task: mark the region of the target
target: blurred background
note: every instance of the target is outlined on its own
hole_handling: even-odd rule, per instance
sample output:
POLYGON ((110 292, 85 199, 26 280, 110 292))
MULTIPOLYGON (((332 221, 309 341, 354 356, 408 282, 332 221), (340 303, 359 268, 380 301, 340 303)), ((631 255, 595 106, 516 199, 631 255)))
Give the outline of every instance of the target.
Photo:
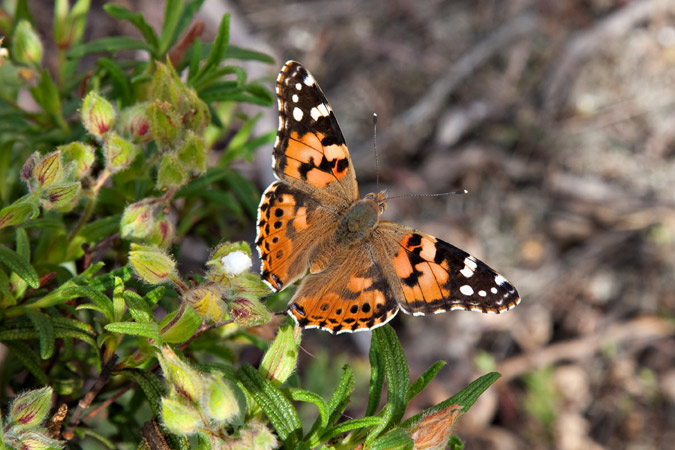
MULTIPOLYGON (((272 54, 279 62, 274 68, 256 63, 247 68, 251 77, 268 80, 270 88, 283 61, 295 58, 313 72, 331 103, 352 153, 362 195, 377 190, 371 114, 378 113, 379 184, 391 195, 428 194, 467 188, 469 195, 390 200, 385 218, 414 226, 466 250, 495 268, 516 286, 524 299, 518 308, 498 316, 463 311, 415 319, 401 314, 392 321, 403 343, 413 380, 437 359, 449 362, 433 383, 410 405, 410 415, 447 398, 481 374, 495 369, 504 375, 460 421, 455 431, 471 449, 666 449, 675 441, 675 0, 509 0, 367 0, 319 1, 207 0, 201 14, 209 41, 224 13, 232 13, 231 42, 272 54)), ((367 388, 369 333, 334 336, 315 330, 305 332, 300 375, 307 389, 331 391, 346 361, 355 368, 362 393, 367 388)), ((271 180, 271 148, 262 148, 255 163, 238 166, 264 189, 271 180)), ((155 2, 117 1, 161 24, 162 10, 155 2)), ((91 39, 116 32, 114 23, 97 7, 91 39)), ((261 134, 277 127, 276 107, 259 124, 261 134)), ((358 417, 365 407, 355 397, 347 412, 358 417)), ((253 242, 255 218, 243 238, 253 242)))

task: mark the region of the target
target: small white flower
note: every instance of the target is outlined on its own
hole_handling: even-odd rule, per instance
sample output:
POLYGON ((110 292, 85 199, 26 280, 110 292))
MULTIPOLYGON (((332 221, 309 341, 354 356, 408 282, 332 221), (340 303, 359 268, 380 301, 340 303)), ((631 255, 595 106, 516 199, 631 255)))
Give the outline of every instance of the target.
POLYGON ((252 260, 246 252, 240 250, 232 252, 221 258, 221 261, 223 266, 223 270, 228 277, 233 277, 246 271, 252 267, 252 260))

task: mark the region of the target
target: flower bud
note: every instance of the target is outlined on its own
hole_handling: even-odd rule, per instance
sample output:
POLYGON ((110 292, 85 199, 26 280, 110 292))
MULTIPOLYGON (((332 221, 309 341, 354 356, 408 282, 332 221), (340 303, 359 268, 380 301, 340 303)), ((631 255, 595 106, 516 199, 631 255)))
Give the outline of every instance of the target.
POLYGON ((134 144, 124 139, 113 131, 108 133, 105 139, 104 146, 104 151, 106 158, 106 165, 109 170, 114 173, 125 169, 129 167, 137 155, 137 149, 134 144))
POLYGON ((48 154, 38 163, 33 172, 33 176, 42 187, 47 187, 57 182, 62 178, 63 172, 63 167, 62 165, 59 151, 55 151, 48 154))
POLYGON ((47 386, 43 388, 23 393, 16 397, 10 409, 9 420, 15 428, 18 427, 23 429, 36 427, 42 424, 46 418, 50 408, 52 395, 53 391, 51 387, 47 386))
POLYGON ((179 105, 181 96, 182 96, 183 84, 176 73, 172 66, 160 63, 156 63, 156 69, 149 87, 150 93, 150 98, 169 103, 177 107, 179 105))
POLYGON ((57 147, 57 150, 61 152, 64 164, 67 164, 71 162, 75 163, 74 177, 79 180, 88 175, 95 160, 95 152, 92 146, 79 142, 73 142, 68 144, 57 147))
POLYGON ((78 181, 76 182, 54 186, 47 189, 48 201, 43 205, 48 209, 56 209, 63 212, 67 212, 73 209, 77 202, 77 200, 81 187, 81 183, 78 181))
POLYGON ((150 236, 147 241, 150 244, 165 249, 169 247, 173 242, 176 230, 175 225, 169 216, 162 211, 156 219, 155 225, 150 236))
POLYGON ((159 189, 166 188, 179 187, 185 184, 188 178, 188 174, 185 168, 174 154, 167 154, 161 160, 158 172, 157 187, 159 189))
POLYGON ((100 137, 107 133, 113 127, 115 120, 115 112, 111 103, 107 100, 95 92, 90 91, 83 101, 81 109, 81 118, 84 126, 90 134, 100 137))
POLYGON ((160 151, 165 151, 173 147, 179 136, 181 131, 181 123, 176 109, 170 103, 157 100, 147 108, 147 113, 150 121, 151 133, 160 151))
POLYGON ((203 423, 198 411, 191 405, 186 404, 179 399, 166 397, 162 399, 162 419, 168 430, 180 436, 189 435, 193 434, 203 423))
POLYGON ((147 110, 149 104, 146 101, 123 109, 120 114, 117 126, 119 132, 136 143, 146 143, 152 141, 151 125, 147 110))
POLYGON ((142 246, 135 244, 131 244, 131 250, 129 253, 129 261, 137 275, 149 284, 160 284, 170 281, 175 275, 175 269, 176 263, 171 257, 162 250, 158 248, 150 246, 142 246))
MULTIPOLYGON (((50 438, 47 434, 45 429, 44 433, 32 430, 21 434, 15 439, 18 445, 12 446, 15 448, 19 448, 22 450, 52 450, 64 448, 65 443, 66 442, 50 438)), ((8 441, 11 442, 12 438, 8 441)))
POLYGON ((43 46, 40 38, 33 28, 30 22, 26 20, 20 20, 16 26, 12 38, 12 55, 14 59, 22 65, 39 66, 42 60, 43 54, 43 46))
POLYGON ((200 174, 206 171, 206 156, 207 150, 202 139, 201 139, 192 131, 188 131, 183 142, 177 152, 178 158, 187 170, 191 171, 196 174, 200 174))
POLYGON ((21 179, 27 182, 33 178, 34 170, 41 158, 40 152, 34 152, 26 161, 22 167, 20 174, 21 179))
POLYGON ((233 450, 244 450, 252 448, 263 450, 271 450, 279 448, 279 443, 276 436, 273 434, 265 424, 256 419, 251 419, 240 432, 241 437, 238 439, 233 447, 233 450))
POLYGON ((251 296, 239 296, 229 302, 229 314, 236 324, 246 327, 250 327, 265 324, 271 320, 271 314, 263 304, 258 300, 251 296))
POLYGON ((124 211, 120 223, 120 228, 121 236, 126 239, 135 239, 144 240, 151 234, 155 223, 155 216, 158 205, 149 203, 147 199, 128 205, 124 211))
POLYGON ((435 450, 441 450, 445 449, 451 434, 451 430, 455 422, 462 414, 462 405, 451 405, 446 408, 426 416, 419 422, 410 429, 410 434, 414 442, 414 449, 435 450))
POLYGON ((250 256, 251 252, 248 243, 243 242, 225 242, 218 245, 212 252, 207 263, 209 270, 206 275, 210 280, 218 282, 226 282, 226 278, 230 278, 240 274, 248 270, 252 264, 250 261, 250 256))
POLYGON ((19 201, 0 210, 0 229, 9 226, 13 226, 22 224, 25 221, 31 216, 35 217, 39 212, 38 206, 27 201, 19 201))
POLYGON ((218 374, 211 374, 204 391, 200 405, 209 419, 221 423, 229 423, 241 414, 240 406, 234 391, 235 387, 223 379, 222 375, 218 374))
POLYGON ((198 134, 201 134, 211 121, 210 111, 207 104, 200 98, 194 90, 186 88, 184 92, 184 111, 179 110, 182 114, 184 126, 188 129, 193 131, 198 134))
POLYGON ((164 346, 160 349, 161 353, 158 357, 166 381, 170 388, 175 390, 179 396, 188 401, 193 402, 197 402, 201 397, 203 390, 202 384, 203 382, 202 375, 179 357, 169 346, 164 346))
POLYGON ((279 328, 276 338, 265 354, 260 365, 260 373, 266 378, 278 385, 286 381, 295 369, 297 362, 298 352, 301 335, 301 328, 292 326, 288 322, 279 328))
POLYGON ((221 296, 216 286, 211 284, 197 286, 191 289, 183 295, 183 300, 187 302, 203 319, 218 322, 222 320, 226 312, 226 305, 221 296))

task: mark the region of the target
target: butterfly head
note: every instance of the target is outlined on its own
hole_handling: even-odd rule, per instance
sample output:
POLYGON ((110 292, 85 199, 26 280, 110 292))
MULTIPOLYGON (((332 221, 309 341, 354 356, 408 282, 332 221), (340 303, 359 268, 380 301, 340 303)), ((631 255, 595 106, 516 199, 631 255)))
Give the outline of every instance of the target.
POLYGON ((385 192, 381 191, 377 193, 370 193, 365 196, 366 199, 370 199, 376 202, 378 206, 380 214, 384 213, 386 209, 386 202, 387 198, 385 192))

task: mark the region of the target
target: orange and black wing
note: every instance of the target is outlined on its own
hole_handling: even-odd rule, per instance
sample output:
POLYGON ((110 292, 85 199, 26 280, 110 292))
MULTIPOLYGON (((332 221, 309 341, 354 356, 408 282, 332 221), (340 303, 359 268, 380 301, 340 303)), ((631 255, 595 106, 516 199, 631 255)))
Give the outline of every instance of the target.
POLYGON ((419 315, 435 314, 452 310, 463 310, 480 311, 486 313, 501 313, 514 307, 520 303, 520 298, 515 288, 506 279, 484 263, 460 249, 448 243, 400 224, 389 222, 381 222, 377 231, 378 239, 387 257, 377 263, 388 268, 389 282, 401 309, 408 314, 419 315))
POLYGON ((299 63, 288 60, 277 77, 276 90, 279 109, 279 127, 275 144, 273 166, 275 173, 279 179, 298 189, 316 196, 326 203, 333 203, 337 206, 345 206, 358 199, 358 190, 354 170, 345 141, 334 114, 324 94, 312 75, 299 63))

